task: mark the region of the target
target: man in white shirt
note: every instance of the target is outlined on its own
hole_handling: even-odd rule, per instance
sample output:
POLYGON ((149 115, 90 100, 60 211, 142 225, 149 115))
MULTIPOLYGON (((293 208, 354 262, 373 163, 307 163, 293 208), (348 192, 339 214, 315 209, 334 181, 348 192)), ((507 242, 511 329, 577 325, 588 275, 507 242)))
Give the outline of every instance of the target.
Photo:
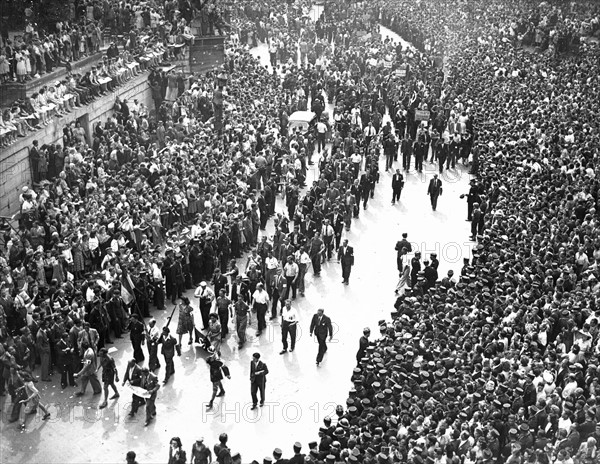
POLYGON ((317 152, 320 154, 322 150, 326 150, 325 149, 327 126, 324 122, 320 121, 319 121, 316 126, 317 132, 317 152))
POLYGON ((257 316, 257 324, 258 324, 256 337, 260 336, 262 332, 266 327, 266 319, 265 319, 268 306, 270 299, 268 293, 265 291, 262 283, 258 283, 255 291, 252 296, 252 304, 256 312, 257 316))
POLYGON ((372 122, 369 122, 368 126, 364 128, 364 131, 363 131, 365 139, 365 154, 367 154, 371 141, 372 141, 376 134, 376 130, 374 127, 372 122))
POLYGON ((212 307, 212 303, 215 298, 214 292, 208 287, 206 282, 202 281, 195 291, 194 296, 199 299, 199 307, 201 315, 203 326, 203 330, 208 330, 209 324, 209 315, 212 307))
POLYGON ((333 227, 330 223, 329 219, 325 219, 323 224, 321 233, 323 241, 325 245, 327 254, 327 258, 329 261, 332 257, 333 245, 333 240, 335 233, 333 227))
POLYGON ((289 296, 290 288, 292 289, 292 299, 296 298, 297 285, 297 281, 299 270, 298 265, 294 262, 292 257, 288 256, 286 264, 284 266, 283 270, 287 285, 285 297, 286 300, 289 296))
POLYGON ((288 349, 288 333, 291 339, 290 352, 293 352, 295 348, 296 338, 296 331, 298 316, 296 309, 291 307, 291 300, 287 299, 285 305, 282 311, 282 337, 283 349, 280 354, 286 353, 288 349))
POLYGON ((271 248, 266 255, 265 260, 265 279, 267 287, 267 292, 272 296, 272 282, 276 274, 279 267, 279 262, 277 258, 273 256, 273 252, 271 248))

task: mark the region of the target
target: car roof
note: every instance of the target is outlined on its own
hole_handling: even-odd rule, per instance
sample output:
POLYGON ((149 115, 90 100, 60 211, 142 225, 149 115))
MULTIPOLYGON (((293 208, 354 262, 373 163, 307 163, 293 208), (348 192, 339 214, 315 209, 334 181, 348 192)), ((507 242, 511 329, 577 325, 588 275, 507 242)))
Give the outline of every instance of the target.
POLYGON ((311 111, 296 111, 290 115, 289 120, 290 122, 295 121, 306 122, 310 122, 316 117, 316 113, 315 113, 311 111))

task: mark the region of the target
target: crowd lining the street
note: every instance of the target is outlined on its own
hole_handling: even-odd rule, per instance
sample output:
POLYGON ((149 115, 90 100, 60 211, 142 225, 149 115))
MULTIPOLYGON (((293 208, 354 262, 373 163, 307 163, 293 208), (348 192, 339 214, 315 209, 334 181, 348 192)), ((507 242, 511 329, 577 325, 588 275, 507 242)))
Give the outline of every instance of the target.
MULTIPOLYGON (((401 155, 405 169, 431 155, 449 161, 477 159, 478 187, 466 194, 476 247, 459 274, 432 280, 419 261, 398 259, 400 274, 409 276, 398 297, 392 321, 380 321, 378 338, 364 331, 347 401, 323 425, 305 457, 296 443, 292 460, 334 463, 535 463, 584 464, 597 462, 600 431, 596 391, 600 377, 598 317, 600 245, 597 228, 599 184, 597 180, 599 87, 598 7, 586 2, 462 2, 424 0, 419 7, 408 1, 377 2, 348 9, 343 1, 329 6, 314 25, 307 17, 308 6, 246 2, 231 21, 252 31, 245 40, 268 41, 273 69, 262 67, 234 37, 226 66, 218 73, 191 79, 187 90, 178 87, 175 104, 159 102, 156 118, 120 101, 115 115, 94 131, 92 144, 70 139, 63 163, 37 191, 23 191, 19 234, 7 234, 8 250, 3 258, 2 321, 4 386, 13 391, 28 383, 39 356, 43 378, 57 361, 56 341, 75 328, 79 356, 90 327, 98 334, 93 353, 120 334, 134 309, 125 303, 120 285, 130 275, 141 317, 149 316, 150 302, 162 310, 165 295, 175 303, 184 290, 210 281, 218 296, 223 274, 243 281, 246 305, 259 284, 270 285, 268 258, 301 263, 305 251, 315 273, 372 195, 377 182, 379 153, 401 155), (289 133, 287 116, 310 107, 319 120, 312 134, 289 133), (404 50, 379 36, 378 21, 414 42, 419 51, 404 50), (302 191, 314 154, 319 154, 319 179, 302 191), (271 239, 258 241, 259 232, 274 215, 277 230, 271 239), (253 247, 244 271, 230 261, 253 247), (430 110, 429 124, 415 119, 416 110, 430 110), (274 211, 277 194, 285 196, 285 211, 274 211), (333 123, 326 112, 327 102, 334 103, 333 123), (323 149, 321 134, 329 134, 330 147, 323 149), (454 156, 443 145, 455 143, 454 156), (392 123, 382 124, 387 109, 392 123)), ((138 320, 130 334, 138 363, 144 326, 138 320)), ((170 463, 183 463, 180 439, 171 441, 170 463)), ((222 464, 243 458, 218 448, 222 464)), ((272 461, 279 461, 283 453, 276 448, 272 461)))

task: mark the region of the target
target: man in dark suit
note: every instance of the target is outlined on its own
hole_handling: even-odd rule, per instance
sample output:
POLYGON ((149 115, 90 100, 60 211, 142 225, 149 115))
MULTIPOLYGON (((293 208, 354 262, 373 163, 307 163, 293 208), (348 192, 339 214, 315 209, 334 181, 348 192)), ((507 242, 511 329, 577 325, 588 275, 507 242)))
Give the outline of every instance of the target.
POLYGON ((411 253, 412 251, 412 247, 411 243, 407 240, 407 233, 402 233, 402 240, 398 241, 395 247, 395 249, 398 253, 399 256, 403 248, 407 248, 407 252, 411 253))
POLYGON ((260 392, 261 399, 260 406, 263 406, 265 401, 265 392, 266 376, 269 372, 266 364, 260 360, 260 353, 256 352, 253 355, 250 366, 250 373, 251 393, 253 405, 251 409, 256 409, 258 403, 257 392, 260 392))
POLYGON ((292 457, 288 460, 288 464, 304 464, 305 460, 305 456, 301 451, 302 446, 300 442, 295 442, 293 446, 294 456, 292 457))
POLYGON ((329 216, 330 223, 333 227, 335 235, 335 246, 337 250, 340 247, 342 231, 343 231, 344 225, 343 215, 339 211, 339 207, 335 205, 333 212, 329 216))
POLYGON ((410 278, 411 282, 411 288, 414 288, 417 282, 418 273, 421 271, 421 265, 420 261, 421 257, 421 252, 417 251, 414 256, 411 260, 411 273, 410 278))
MULTIPOLYGON (((123 379, 122 383, 123 387, 128 381, 132 386, 140 386, 141 382, 142 372, 141 368, 137 365, 135 359, 131 359, 128 363, 123 379)), ((134 394, 132 396, 132 405, 131 410, 129 414, 130 417, 134 417, 140 405, 145 403, 144 399, 134 394)))
POLYGON ((157 376, 151 372, 145 366, 141 371, 140 387, 146 390, 150 395, 146 401, 146 415, 145 426, 148 426, 152 420, 156 415, 156 410, 155 403, 157 392, 160 388, 157 376))
POLYGON ((165 377, 163 382, 166 384, 171 376, 175 373, 174 363, 173 361, 176 351, 179 356, 181 355, 181 349, 174 337, 170 335, 170 329, 167 327, 163 327, 161 336, 158 340, 157 344, 162 344, 161 352, 164 357, 166 366, 165 369, 165 377))
POLYGON ((342 275, 343 279, 342 283, 349 284, 349 278, 352 266, 354 265, 353 247, 348 245, 348 241, 346 238, 338 251, 338 262, 341 262, 342 268, 342 275))
POLYGON ((402 165, 406 172, 410 170, 411 157, 413 149, 413 142, 410 137, 407 131, 404 139, 401 144, 402 161, 402 165))
MULTIPOLYGON (((279 301, 285 296, 286 292, 286 284, 287 282, 285 278, 282 274, 282 269, 278 267, 276 274, 273 278, 271 282, 272 296, 272 308, 271 310, 272 314, 272 318, 277 318, 277 309, 279 301)), ((281 301, 282 307, 283 305, 283 301, 281 301)))
POLYGON ((356 357, 357 361, 357 365, 360 365, 362 358, 365 357, 368 348, 370 344, 369 338, 370 334, 370 328, 367 327, 363 329, 363 335, 359 341, 359 349, 357 352, 356 357))
POLYGON ((436 210, 438 197, 442 195, 442 181, 439 179, 437 174, 434 174, 433 179, 431 179, 429 185, 427 193, 430 197, 432 208, 434 212, 436 210))
POLYGON ((404 186, 404 179, 401 173, 400 169, 396 169, 396 173, 392 176, 392 188, 393 192, 392 205, 393 205, 400 200, 401 193, 404 186))
POLYGON ((327 349, 326 340, 328 334, 331 342, 333 331, 330 317, 324 315, 324 309, 318 309, 317 313, 313 317, 310 326, 310 336, 315 335, 317 339, 319 347, 315 365, 319 366, 327 349))
POLYGON ((439 170, 440 174, 443 172, 444 164, 449 155, 449 146, 446 140, 442 137, 439 141, 435 149, 436 151, 436 155, 438 159, 439 166, 439 170))
POLYGON ((213 291, 215 295, 219 295, 221 289, 225 290, 226 296, 229 292, 229 285, 227 277, 221 273, 220 267, 216 267, 214 272, 212 281, 213 287, 213 291))
POLYGON ((235 281, 232 285, 231 298, 232 301, 237 301, 238 295, 241 295, 244 302, 248 303, 250 300, 249 288, 247 283, 243 281, 242 277, 239 273, 236 277, 235 281))

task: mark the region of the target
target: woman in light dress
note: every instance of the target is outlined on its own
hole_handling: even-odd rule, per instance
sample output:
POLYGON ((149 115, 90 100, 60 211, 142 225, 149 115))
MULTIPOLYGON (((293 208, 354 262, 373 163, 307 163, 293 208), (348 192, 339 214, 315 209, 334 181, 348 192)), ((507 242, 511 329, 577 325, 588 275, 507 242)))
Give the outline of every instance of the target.
POLYGON ((27 71, 25 62, 25 58, 21 50, 17 50, 15 53, 16 69, 17 79, 19 83, 25 83, 25 76, 27 75, 27 71))

